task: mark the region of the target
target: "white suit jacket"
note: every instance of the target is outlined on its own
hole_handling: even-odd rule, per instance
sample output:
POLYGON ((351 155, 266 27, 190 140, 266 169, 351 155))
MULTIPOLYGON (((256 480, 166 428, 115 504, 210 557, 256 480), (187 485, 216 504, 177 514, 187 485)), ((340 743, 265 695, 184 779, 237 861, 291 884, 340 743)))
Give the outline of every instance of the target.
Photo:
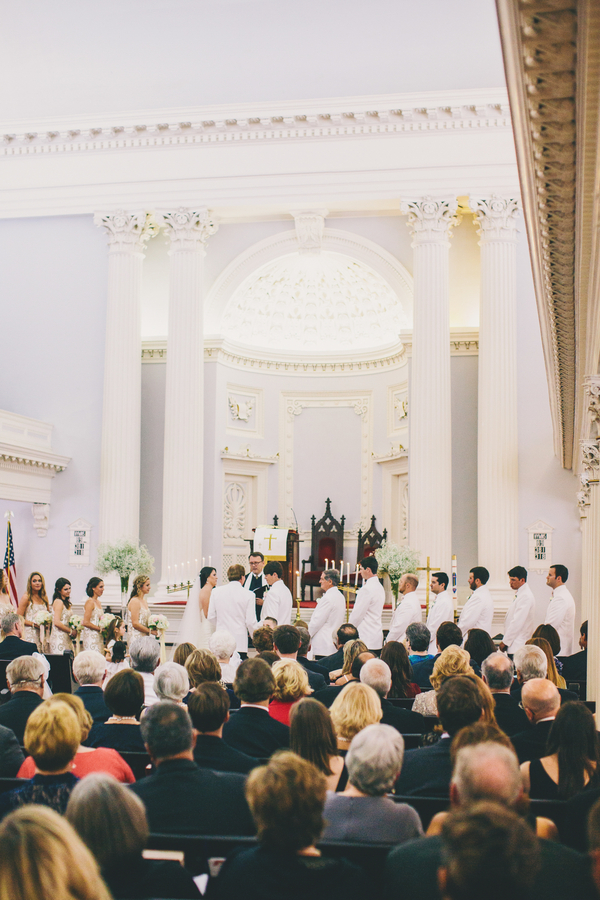
POLYGON ((236 640, 236 651, 246 653, 248 649, 248 633, 252 634, 256 626, 255 611, 255 595, 252 591, 246 590, 238 580, 222 586, 214 588, 211 594, 207 619, 214 626, 214 630, 225 630, 230 632, 236 640))
POLYGON ((397 606, 392 618, 388 635, 387 642, 392 641, 402 641, 405 636, 406 629, 408 625, 414 622, 422 623, 422 614, 421 603, 416 591, 411 591, 403 597, 402 601, 397 606))
POLYGON ((268 617, 272 617, 276 620, 278 625, 287 625, 291 624, 293 601, 292 595, 290 591, 282 580, 278 580, 272 585, 264 596, 264 600, 261 615, 261 623, 268 617))
POLYGON ((505 621, 503 643, 507 645, 508 653, 513 654, 531 638, 535 627, 535 615, 536 603, 535 598, 527 583, 519 588, 511 605, 508 610, 505 621))
POLYGON ((308 628, 312 641, 312 651, 314 655, 327 656, 335 653, 336 647, 332 636, 343 623, 345 619, 346 606, 343 594, 337 588, 332 587, 319 599, 309 621, 308 628))
POLYGON ((570 656, 574 651, 575 642, 574 635, 575 607, 575 601, 565 584, 554 589, 552 598, 547 609, 545 624, 551 624, 558 632, 561 643, 560 656, 570 656))
POLYGON ((464 606, 459 617, 458 623, 463 635, 463 641, 467 638, 468 632, 471 628, 478 628, 487 631, 491 637, 493 616, 493 601, 487 585, 483 585, 475 590, 464 606))
POLYGON ((435 655, 437 652, 436 636, 437 630, 442 623, 447 621, 454 622, 454 598, 452 592, 447 589, 434 596, 434 601, 430 605, 428 614, 426 624, 431 634, 431 641, 429 647, 429 653, 435 655))
POLYGON ((349 617, 349 623, 357 627, 359 634, 359 639, 365 643, 368 649, 379 649, 383 646, 382 614, 385 601, 385 591, 377 576, 367 579, 357 593, 353 609, 349 617))

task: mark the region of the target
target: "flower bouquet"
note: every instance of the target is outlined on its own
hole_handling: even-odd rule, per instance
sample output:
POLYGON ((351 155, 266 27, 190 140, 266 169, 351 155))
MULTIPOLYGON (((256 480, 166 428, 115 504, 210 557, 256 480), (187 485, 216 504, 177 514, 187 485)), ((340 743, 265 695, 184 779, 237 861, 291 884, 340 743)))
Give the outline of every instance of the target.
POLYGON ((166 660, 165 635, 166 630, 169 626, 169 622, 165 615, 153 614, 148 617, 148 628, 157 632, 160 644, 160 649, 161 653, 160 658, 162 665, 166 660))
POLYGON ((75 655, 77 655, 79 651, 80 636, 83 628, 83 618, 77 614, 73 614, 69 617, 68 624, 71 629, 76 632, 75 641, 75 655))
POLYGON ((99 626, 101 630, 104 640, 106 641, 108 630, 110 623, 117 617, 111 613, 104 613, 99 620, 99 626))
POLYGON ((101 574, 108 574, 112 572, 117 572, 121 580, 122 604, 123 611, 126 606, 126 594, 128 590, 129 580, 132 573, 148 576, 154 572, 154 559, 147 550, 146 546, 127 539, 122 539, 112 544, 107 543, 99 545, 97 553, 96 570, 101 574))
POLYGON ((391 587, 396 603, 398 598, 398 586, 402 575, 416 571, 419 563, 419 553, 407 547, 401 547, 386 541, 374 554, 379 566, 378 572, 389 576, 391 587))
POLYGON ((31 619, 40 630, 40 645, 43 651, 45 642, 46 628, 49 630, 52 623, 52 614, 46 610, 41 610, 34 613, 31 619))

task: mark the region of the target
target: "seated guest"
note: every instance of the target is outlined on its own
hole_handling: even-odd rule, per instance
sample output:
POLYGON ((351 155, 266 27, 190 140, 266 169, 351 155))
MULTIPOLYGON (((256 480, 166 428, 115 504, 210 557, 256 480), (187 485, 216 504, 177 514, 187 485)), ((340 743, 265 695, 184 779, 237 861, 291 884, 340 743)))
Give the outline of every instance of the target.
POLYGON ((53 810, 39 806, 26 806, 11 813, 0 823, 0 881, 3 900, 33 900, 33 898, 63 900, 112 900, 100 875, 98 866, 92 855, 67 821, 53 810))
POLYGON ((400 708, 393 705, 386 699, 389 694, 392 682, 392 674, 390 668, 383 659, 370 659, 360 669, 360 679, 361 683, 367 684, 375 690, 379 696, 383 714, 381 723, 392 726, 401 733, 408 734, 422 733, 425 729, 425 722, 422 716, 410 710, 400 708))
POLYGON ((78 779, 71 771, 73 761, 80 744, 81 730, 76 714, 65 702, 56 701, 44 703, 32 712, 26 726, 24 740, 26 750, 33 758, 35 765, 35 774, 24 786, 0 795, 0 817, 25 804, 36 803, 51 807, 61 814, 65 811, 69 796, 78 779))
POLYGON ((0 726, 0 778, 11 778, 16 777, 25 758, 14 733, 11 729, 4 726, 0 726))
POLYGON ((216 657, 212 652, 203 648, 198 648, 187 658, 185 666, 189 679, 191 689, 193 690, 201 684, 209 682, 214 683, 222 683, 223 680, 220 666, 216 657))
POLYGON ((438 653, 432 658, 425 659, 413 665, 413 679, 420 687, 422 691, 427 691, 431 690, 430 676, 432 675, 434 666, 440 655, 447 647, 453 645, 461 647, 463 642, 463 637, 460 628, 453 622, 448 621, 441 624, 436 633, 436 642, 438 653))
POLYGON ((331 717, 337 736, 338 754, 345 757, 353 737, 369 725, 379 723, 383 715, 379 696, 370 686, 357 682, 349 685, 336 697, 330 709, 331 717))
POLYGON ((599 787, 600 773, 598 766, 600 759, 600 746, 593 715, 582 702, 569 702, 559 708, 549 733, 544 754, 541 758, 523 762, 521 769, 525 788, 531 799, 550 800, 567 800, 587 788, 599 787))
POLYGON ((471 628, 468 632, 467 638, 464 644, 464 649, 469 653, 470 659, 475 661, 481 667, 483 660, 496 651, 496 647, 489 633, 483 629, 471 628))
POLYGON ((327 782, 327 790, 335 791, 345 786, 346 779, 343 775, 344 771, 344 758, 338 753, 336 733, 329 710, 316 700, 307 697, 299 701, 293 707, 290 714, 290 749, 299 756, 315 765, 317 769, 325 775, 327 782))
POLYGON ((241 774, 214 771, 198 767, 194 762, 193 751, 195 738, 190 717, 186 709, 167 701, 161 701, 147 710, 142 719, 141 728, 147 750, 156 768, 156 773, 140 780, 130 788, 144 801, 151 833, 238 835, 253 834, 254 828, 244 796, 245 777, 241 774))
POLYGON ((341 669, 330 672, 330 680, 332 684, 343 685, 352 679, 351 670, 353 661, 363 652, 368 652, 366 645, 360 639, 352 640, 346 642, 343 649, 343 664, 341 669))
POLYGON ((182 666, 173 662, 167 662, 157 668, 154 674, 154 691, 159 700, 168 700, 183 705, 183 698, 188 696, 190 688, 188 675, 186 669, 182 666))
POLYGON ((580 633, 579 642, 580 652, 574 654, 568 657, 562 657, 562 662, 563 668, 562 673, 567 683, 570 681, 587 682, 587 648, 588 624, 587 620, 580 626, 580 633))
POLYGON ((557 669, 556 662, 550 643, 545 638, 537 637, 533 637, 526 642, 526 646, 537 646, 543 651, 546 656, 548 664, 546 677, 559 688, 566 689, 566 683, 564 678, 559 673, 557 669))
POLYGON ((273 635, 274 629, 264 624, 255 629, 252 636, 252 643, 254 648, 259 654, 265 651, 273 651, 273 635))
POLYGON ((430 679, 433 690, 419 694, 415 699, 412 710, 423 715, 432 716, 437 716, 437 693, 444 682, 450 678, 460 675, 474 675, 468 652, 455 644, 449 644, 436 659, 430 679))
POLYGON ((545 639, 549 643, 554 658, 556 659, 560 656, 561 648, 561 641, 558 632, 552 624, 541 624, 536 628, 531 637, 545 639))
MULTIPOLYGON (((360 672, 364 664, 368 661, 376 658, 374 652, 366 650, 359 653, 353 659, 351 668, 346 681, 339 680, 338 683, 328 685, 314 694, 314 698, 329 708, 340 693, 345 689, 346 685, 360 680, 360 672)), ((357 642, 363 646, 362 642, 357 642)))
POLYGON ((600 894, 600 803, 596 802, 591 810, 588 823, 588 839, 592 870, 592 876, 599 894, 600 894))
POLYGON ((512 737, 512 741, 521 763, 535 759, 540 759, 546 755, 546 746, 549 735, 560 706, 560 696, 555 685, 544 678, 529 679, 523 686, 521 702, 529 721, 535 727, 530 727, 512 737))
MULTIPOLYGON (((420 687, 412 681, 412 670, 407 651, 402 643, 395 641, 388 641, 382 649, 380 658, 388 665, 391 671, 391 686, 388 696, 392 698, 413 698, 422 691, 420 687)), ((411 623, 407 628, 407 637, 409 629, 415 626, 420 626, 420 623, 411 623)), ((421 641, 422 635, 418 635, 413 639, 421 641)))
POLYGON ((228 721, 230 705, 228 694, 220 685, 213 683, 200 684, 190 695, 187 706, 196 734, 196 741, 194 749, 194 760, 198 766, 219 771, 247 773, 258 764, 258 760, 230 747, 223 739, 223 726, 228 721))
POLYGON ((326 793, 325 776, 310 763, 289 752, 280 752, 266 765, 256 769, 247 777, 246 794, 256 825, 259 846, 230 855, 222 867, 214 886, 214 896, 222 900, 263 900, 267 897, 271 900, 359 900, 367 896, 368 882, 363 873, 343 859, 328 859, 316 847, 324 827, 323 810, 326 793))
POLYGON ((196 648, 195 645, 190 642, 184 642, 176 646, 173 655, 173 661, 182 666, 184 666, 189 656, 193 653, 196 648))
POLYGON ((154 673, 160 662, 160 644, 152 635, 145 635, 134 638, 130 646, 130 668, 141 675, 144 683, 144 706, 148 707, 157 702, 158 698, 154 690, 154 673))
POLYGON ((452 771, 450 748, 453 736, 462 728, 479 720, 483 714, 483 703, 481 694, 476 683, 468 677, 458 676, 447 679, 441 686, 437 694, 438 713, 443 730, 442 736, 437 743, 417 749, 410 750, 405 753, 402 771, 395 790, 398 795, 405 795, 443 797, 448 795, 452 771))
POLYGON ((273 632, 277 628, 278 624, 277 620, 270 616, 266 616, 262 621, 265 626, 270 628, 273 632))
MULTIPOLYGON (((431 641, 431 634, 429 628, 424 624, 420 622, 411 622, 406 629, 406 639, 410 653, 407 657, 411 665, 424 660, 433 658, 433 654, 429 653, 429 648, 431 641)), ((392 645, 399 642, 391 641, 392 645)), ((389 660, 386 659, 389 665, 389 660)))
POLYGON ((236 649, 236 641, 232 634, 225 630, 213 632, 209 640, 209 649, 216 657, 221 669, 221 680, 226 683, 232 683, 237 669, 241 661, 241 659, 236 649))
POLYGON ((262 660, 268 664, 271 669, 274 663, 279 661, 280 657, 273 651, 263 651, 256 657, 262 660))
POLYGON ((143 859, 142 852, 148 840, 149 832, 144 804, 137 796, 109 776, 96 774, 85 779, 76 786, 70 798, 66 813, 67 819, 94 856, 114 900, 150 900, 157 897, 182 898, 199 898, 201 895, 191 876, 178 862, 143 859))
POLYGON ((23 640, 24 630, 24 619, 14 611, 4 611, 0 619, 0 626, 2 637, 2 641, 0 644, 0 659, 4 660, 31 655, 37 652, 37 644, 23 640))
POLYGON ((7 667, 6 672, 7 683, 11 694, 10 700, 0 707, 0 725, 13 730, 19 745, 23 744, 25 728, 30 714, 43 703, 44 675, 45 669, 41 661, 33 656, 21 656, 12 660, 7 667))
POLYGON ((275 688, 269 708, 269 715, 278 721, 288 726, 291 707, 302 698, 312 693, 309 683, 307 671, 296 661, 291 659, 281 659, 271 667, 275 681, 275 688))
POLYGON ((234 682, 234 692, 241 702, 241 709, 232 712, 223 729, 223 738, 232 747, 250 756, 261 759, 269 757, 274 751, 289 746, 289 728, 269 715, 269 702, 275 691, 275 679, 271 670, 265 661, 256 658, 244 660, 238 668, 234 682))
POLYGON ((402 736, 394 729, 387 725, 375 724, 365 728, 353 738, 346 759, 348 774, 348 785, 342 793, 328 792, 324 813, 327 825, 324 834, 324 840, 365 843, 384 842, 402 843, 422 835, 421 821, 417 813, 411 806, 394 802, 385 795, 391 791, 401 771, 404 752, 404 742, 402 736))
POLYGON ((91 715, 94 723, 103 723, 112 715, 105 702, 103 686, 108 663, 102 654, 94 650, 84 650, 77 655, 73 663, 73 674, 79 685, 75 693, 82 701, 85 707, 91 715))
POLYGON ((112 677, 105 690, 105 699, 112 716, 106 722, 96 724, 92 727, 86 745, 93 747, 108 747, 125 752, 144 752, 145 748, 140 731, 139 717, 144 703, 144 682, 140 673, 131 669, 124 669, 112 677))
POLYGON ((349 641, 358 639, 358 629, 353 625, 349 623, 344 623, 332 635, 336 647, 336 651, 328 657, 318 657, 318 664, 330 673, 335 670, 341 669, 343 665, 343 649, 345 644, 349 641))
POLYGON ((519 701, 512 695, 510 690, 514 679, 514 665, 508 656, 499 652, 494 652, 482 662, 482 675, 484 683, 488 686, 493 696, 495 704, 495 715, 498 725, 507 735, 511 736, 529 728, 529 721, 525 712, 519 705, 519 701))
MULTIPOLYGON (((66 703, 76 714, 81 733, 80 743, 72 764, 72 772, 79 779, 92 772, 101 772, 111 775, 121 782, 128 783, 133 783, 135 778, 130 767, 115 749, 101 747, 95 748, 83 746, 93 725, 93 721, 90 714, 85 708, 80 698, 74 694, 58 693, 44 702, 48 705, 59 702, 66 703)), ((32 778, 35 773, 35 763, 33 757, 29 756, 24 762, 18 772, 18 777, 25 778, 32 778)))
MULTIPOLYGON (((288 659, 296 661, 301 645, 301 639, 299 631, 295 626, 289 625, 281 625, 276 628, 273 635, 274 645, 274 650, 281 659, 288 659)), ((310 687, 314 691, 324 688, 326 684, 324 677, 312 671, 307 670, 307 675, 310 687)))
POLYGON ((128 649, 126 641, 122 640, 117 640, 112 642, 112 648, 110 652, 110 657, 107 662, 105 685, 112 676, 122 669, 129 667, 128 649))
POLYGON ((319 675, 323 678, 325 684, 329 684, 330 679, 328 670, 315 661, 307 657, 311 649, 311 636, 308 628, 302 625, 298 622, 296 625, 301 641, 300 647, 298 653, 297 660, 303 667, 309 671, 319 675))

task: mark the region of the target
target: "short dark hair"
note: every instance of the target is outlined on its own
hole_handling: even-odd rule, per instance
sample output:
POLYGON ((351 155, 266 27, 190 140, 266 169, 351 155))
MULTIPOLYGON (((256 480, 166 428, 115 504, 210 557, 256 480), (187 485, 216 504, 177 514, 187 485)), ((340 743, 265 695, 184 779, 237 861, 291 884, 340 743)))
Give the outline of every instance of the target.
POLYGON ((588 619, 581 624, 580 629, 580 634, 585 636, 587 639, 588 633, 588 619))
POLYGON ((373 574, 376 574, 378 570, 378 562, 375 556, 371 555, 362 559, 360 563, 361 567, 365 569, 369 569, 373 574))
POLYGON ((252 558, 259 557, 263 562, 264 560, 264 554, 260 551, 252 551, 249 555, 248 559, 250 560, 252 558))
POLYGON ((270 650, 266 650, 258 654, 257 658, 263 660, 271 667, 272 667, 274 663, 279 661, 280 657, 274 651, 270 650))
POLYGON ((297 628, 291 625, 280 625, 275 630, 273 636, 273 640, 275 648, 284 654, 291 654, 298 651, 301 645, 301 638, 297 628))
POLYGON ((245 576, 245 570, 243 566, 237 564, 229 567, 227 571, 228 582, 242 581, 240 580, 245 576))
POLYGON ((528 573, 526 568, 522 566, 518 565, 509 570, 507 574, 511 577, 527 581, 528 573))
POLYGON ((261 702, 270 698, 275 691, 275 679, 269 666, 264 660, 256 658, 248 658, 242 662, 237 669, 233 685, 235 694, 242 702, 251 703, 261 702))
POLYGON ((439 584, 443 585, 446 590, 448 588, 449 580, 447 573, 443 572, 433 572, 431 576, 436 578, 439 584))
POLYGON ((230 702, 228 694, 219 684, 208 682, 198 686, 188 699, 187 706, 194 728, 201 733, 217 731, 225 721, 230 707, 230 702))
POLYGON ((144 681, 139 672, 129 668, 124 668, 111 677, 104 692, 104 700, 111 712, 119 716, 138 716, 143 705, 145 696, 144 681))
POLYGON ((141 734, 151 756, 155 759, 161 760, 170 758, 191 749, 193 745, 193 739, 192 722, 186 709, 171 701, 165 700, 154 704, 147 709, 141 721, 141 734))
POLYGON ((463 641, 462 632, 458 625, 451 621, 447 621, 440 624, 436 633, 436 641, 441 651, 452 645, 461 646, 463 641))
POLYGON ((480 581, 483 586, 488 582, 489 578, 489 571, 485 567, 481 566, 476 566, 470 570, 470 573, 473 574, 474 579, 480 581))
POLYGON ((254 647, 257 651, 259 653, 266 650, 272 650, 273 646, 273 630, 269 627, 263 625, 257 628, 256 628, 252 636, 252 642, 254 647))
POLYGON ((268 575, 277 575, 279 579, 283 579, 283 568, 280 562, 273 560, 269 560, 265 565, 263 570, 263 574, 268 575))
POLYGON ((464 648, 469 654, 471 658, 479 665, 491 654, 495 652, 496 647, 489 633, 483 629, 475 628, 471 628, 468 632, 467 638, 464 644, 464 648))
POLYGON ((444 681, 437 692, 437 705, 439 718, 443 728, 451 737, 462 728, 479 720, 482 712, 482 704, 481 695, 475 682, 466 676, 453 676, 444 681))
POLYGON ((561 578, 563 583, 567 582, 569 575, 567 567, 563 565, 557 564, 559 565, 552 565, 548 568, 555 569, 555 576, 561 578))
POLYGON ((349 641, 358 639, 359 635, 358 629, 353 625, 349 623, 345 623, 340 626, 337 631, 337 639, 340 646, 342 646, 349 641))
POLYGON ((352 663, 351 668, 351 675, 356 679, 360 679, 360 672, 364 664, 374 657, 374 654, 370 651, 363 651, 356 656, 352 663))
POLYGON ((102 578, 95 576, 90 578, 87 584, 86 589, 86 595, 91 598, 93 595, 93 589, 97 587, 103 580, 102 578))
POLYGON ((406 629, 406 637, 411 649, 415 652, 422 652, 427 650, 431 641, 431 634, 426 625, 420 622, 411 622, 406 629))
POLYGON ((301 643, 299 650, 299 655, 304 657, 310 645, 311 641, 311 637, 308 629, 300 626, 295 626, 300 636, 301 643))

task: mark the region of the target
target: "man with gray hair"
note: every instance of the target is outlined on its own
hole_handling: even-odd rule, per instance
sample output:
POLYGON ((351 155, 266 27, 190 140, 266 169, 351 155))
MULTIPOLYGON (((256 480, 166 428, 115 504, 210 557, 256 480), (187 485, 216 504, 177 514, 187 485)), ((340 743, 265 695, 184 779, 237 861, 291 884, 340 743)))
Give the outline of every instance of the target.
POLYGON ((524 711, 519 705, 519 700, 511 694, 514 678, 514 665, 508 656, 500 652, 491 653, 482 663, 482 679, 488 685, 495 701, 495 714, 499 727, 510 737, 528 728, 529 722, 524 711))
POLYGON ((422 827, 418 814, 411 806, 394 802, 385 795, 391 791, 401 770, 404 752, 404 740, 396 730, 386 725, 378 724, 367 726, 353 738, 346 759, 348 774, 348 786, 343 793, 328 792, 323 815, 327 824, 324 834, 324 839, 333 841, 380 842, 402 843, 422 835, 422 827))
POLYGON ((186 709, 169 701, 159 701, 146 711, 141 720, 141 735, 156 769, 156 773, 134 783, 131 788, 145 804, 151 833, 234 835, 250 835, 256 833, 244 795, 245 775, 204 769, 196 765, 193 755, 195 736, 190 716, 186 709))
POLYGON ((160 662, 160 645, 154 637, 148 635, 136 638, 130 646, 130 665, 133 670, 138 671, 144 681, 145 698, 144 704, 147 708, 159 701, 154 689, 154 673, 160 662))
POLYGON ((2 643, 0 643, 0 659, 4 660, 16 658, 22 656, 32 655, 37 652, 37 647, 35 643, 23 640, 24 628, 23 618, 15 611, 8 611, 3 613, 0 619, 0 627, 3 637, 2 643))
POLYGON ((416 621, 409 624, 406 629, 406 639, 408 644, 409 654, 409 660, 411 664, 427 659, 433 658, 433 654, 429 653, 429 648, 431 641, 431 634, 429 628, 421 622, 416 621))
POLYGON ((11 694, 10 700, 0 707, 0 724, 13 731, 20 745, 23 745, 24 733, 27 721, 30 715, 43 701, 44 678, 45 668, 41 660, 33 656, 20 656, 10 662, 6 670, 6 678, 11 694))
POLYGON ((553 723, 561 704, 561 699, 557 687, 546 678, 535 678, 524 683, 522 690, 522 706, 530 723, 530 727, 512 737, 512 741, 521 763, 535 759, 539 759, 546 755, 546 744, 553 723))
POLYGON ((390 701, 386 699, 391 687, 392 679, 391 670, 387 663, 379 659, 370 659, 360 668, 360 681, 372 687, 379 696, 383 712, 381 723, 392 727, 402 734, 422 734, 425 729, 425 721, 423 716, 410 710, 394 706, 390 701))
POLYGON ((105 658, 98 650, 86 650, 79 653, 73 663, 73 674, 79 685, 75 693, 82 701, 86 709, 93 718, 94 724, 106 722, 112 714, 104 701, 103 684, 107 667, 107 662, 105 658))
MULTIPOLYGON (((544 651, 536 645, 526 645, 517 650, 514 656, 518 686, 511 691, 512 695, 520 702, 523 683, 536 678, 547 678, 548 662, 544 651)), ((558 688, 561 699, 561 703, 578 700, 578 696, 573 692, 562 688, 558 688)))

